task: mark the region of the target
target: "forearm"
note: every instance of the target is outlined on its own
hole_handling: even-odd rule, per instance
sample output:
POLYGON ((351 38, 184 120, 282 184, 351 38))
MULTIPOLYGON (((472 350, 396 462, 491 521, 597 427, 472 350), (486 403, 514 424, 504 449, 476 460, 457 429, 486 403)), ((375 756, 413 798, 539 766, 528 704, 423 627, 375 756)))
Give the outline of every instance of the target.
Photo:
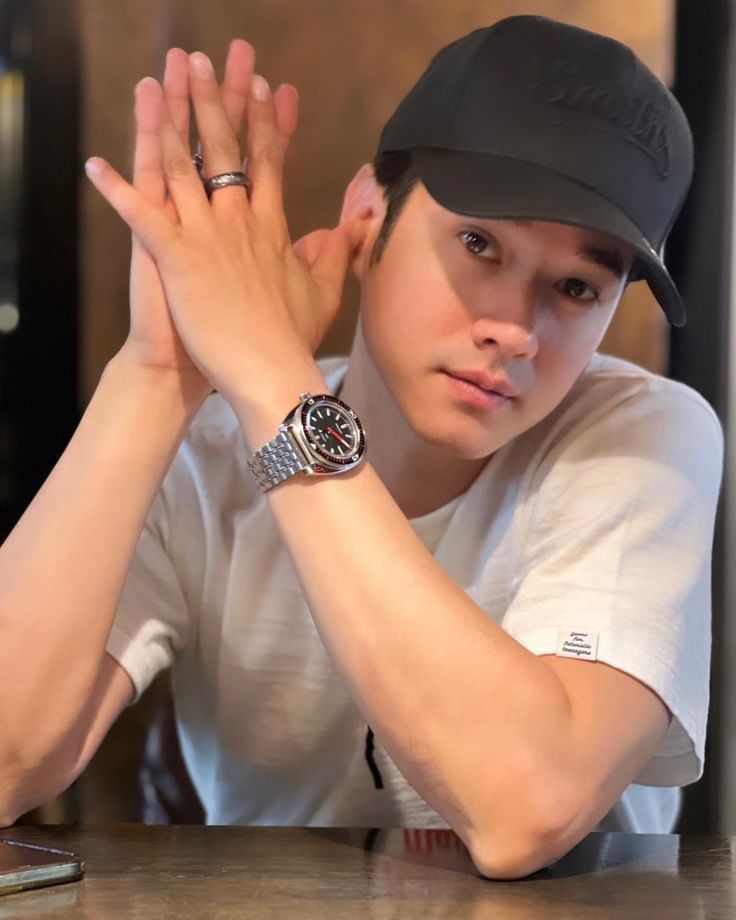
MULTIPOLYGON (((426 549, 368 462, 349 473, 333 477, 294 477, 268 492, 268 501, 288 549, 322 640, 379 740, 412 786, 445 818, 476 854, 494 844, 521 848, 557 816, 550 812, 550 793, 564 774, 571 720, 567 697, 554 672, 504 631, 446 573, 426 549)), ((251 451, 273 434, 263 413, 247 409, 239 413, 251 451)), ((308 379, 301 388, 319 392, 319 384, 308 379)))
POLYGON ((84 705, 98 670, 127 569, 152 499, 202 398, 183 393, 178 377, 138 370, 121 351, 105 368, 97 388, 74 435, 50 475, 0 549, 0 670, 3 686, 0 709, 3 744, 14 744, 26 763, 33 763, 65 736, 84 705))

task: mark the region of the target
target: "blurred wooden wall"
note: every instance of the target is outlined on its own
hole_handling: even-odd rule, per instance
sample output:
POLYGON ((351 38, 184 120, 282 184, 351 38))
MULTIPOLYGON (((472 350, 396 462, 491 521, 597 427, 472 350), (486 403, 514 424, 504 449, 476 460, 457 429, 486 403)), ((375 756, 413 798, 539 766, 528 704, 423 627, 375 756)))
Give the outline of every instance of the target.
MULTIPOLYGON (((318 226, 334 226, 340 209, 343 189, 359 166, 372 158, 382 125, 439 48, 467 32, 513 14, 535 12, 608 34, 629 44, 666 83, 670 81, 673 64, 673 0, 554 0, 531 2, 460 0, 192 0, 79 0, 84 82, 82 154, 104 156, 125 174, 130 175, 133 136, 132 93, 135 83, 147 74, 161 79, 165 50, 173 45, 209 53, 220 72, 230 38, 243 37, 256 46, 257 68, 275 87, 286 80, 300 90, 300 122, 288 153, 285 198, 293 239, 318 226)), ((85 403, 105 364, 122 343, 128 331, 127 275, 130 246, 126 227, 84 178, 81 168, 81 388, 85 403)), ((122 716, 66 802, 49 805, 48 820, 140 820, 140 797, 135 787, 137 764, 152 704, 168 692, 166 676, 161 676, 143 700, 122 716)), ((645 283, 636 283, 629 289, 600 350, 624 356, 658 372, 666 372, 667 326, 645 283)), ((319 353, 347 353, 355 324, 358 289, 351 278, 346 290, 344 308, 319 353)))

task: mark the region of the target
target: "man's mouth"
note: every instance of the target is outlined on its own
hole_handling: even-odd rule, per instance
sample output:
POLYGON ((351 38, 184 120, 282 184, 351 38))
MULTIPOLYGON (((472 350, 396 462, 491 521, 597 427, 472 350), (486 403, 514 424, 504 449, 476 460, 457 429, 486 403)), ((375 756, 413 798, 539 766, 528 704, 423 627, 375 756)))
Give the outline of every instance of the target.
POLYGON ((512 403, 514 397, 506 396, 494 389, 486 389, 473 382, 445 371, 447 379, 450 383, 454 395, 461 400, 487 410, 499 409, 512 403))
POLYGON ((445 371, 452 377, 469 383, 486 392, 493 393, 505 398, 510 399, 517 397, 518 393, 511 385, 506 377, 500 375, 494 376, 484 371, 464 370, 459 371, 445 371))

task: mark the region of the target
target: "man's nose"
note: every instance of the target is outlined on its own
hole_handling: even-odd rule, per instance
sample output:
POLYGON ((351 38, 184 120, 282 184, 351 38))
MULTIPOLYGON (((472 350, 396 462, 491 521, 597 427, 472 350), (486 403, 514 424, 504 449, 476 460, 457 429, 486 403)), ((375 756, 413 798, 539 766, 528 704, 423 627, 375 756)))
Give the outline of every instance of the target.
POLYGON ((529 360, 537 354, 538 346, 539 299, 533 284, 522 284, 517 278, 495 283, 477 312, 473 325, 473 337, 479 349, 489 345, 495 345, 509 358, 517 358, 529 360))

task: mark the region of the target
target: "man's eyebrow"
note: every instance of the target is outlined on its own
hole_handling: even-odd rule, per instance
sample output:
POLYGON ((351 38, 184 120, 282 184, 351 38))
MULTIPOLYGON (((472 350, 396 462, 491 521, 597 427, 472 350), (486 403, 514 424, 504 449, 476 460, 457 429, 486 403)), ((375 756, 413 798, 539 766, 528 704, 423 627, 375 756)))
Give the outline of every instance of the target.
POLYGON ((616 250, 594 246, 583 246, 577 250, 577 254, 587 260, 607 269, 619 280, 624 274, 624 264, 620 253, 616 250))
MULTIPOLYGON (((576 255, 580 256, 593 263, 607 269, 619 280, 625 274, 624 261, 618 250, 593 245, 581 246, 576 252, 576 255)), ((511 222, 519 226, 526 227, 530 226, 534 221, 519 219, 512 219, 511 222)))

